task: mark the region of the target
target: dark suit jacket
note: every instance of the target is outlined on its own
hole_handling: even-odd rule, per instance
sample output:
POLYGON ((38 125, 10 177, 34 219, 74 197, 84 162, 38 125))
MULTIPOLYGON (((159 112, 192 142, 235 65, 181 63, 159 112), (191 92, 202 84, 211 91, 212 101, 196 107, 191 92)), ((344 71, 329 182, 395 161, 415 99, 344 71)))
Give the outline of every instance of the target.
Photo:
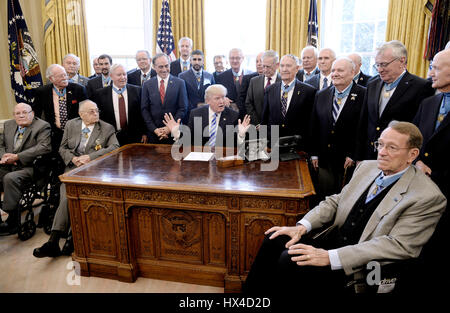
POLYGON ((243 76, 241 87, 239 93, 239 99, 240 105, 243 109, 242 113, 240 110, 239 114, 239 117, 242 119, 248 113, 246 109, 246 104, 245 106, 247 94, 251 79, 260 75, 256 72, 254 72, 243 76))
POLYGON ((188 70, 179 74, 179 78, 185 81, 185 82, 189 104, 183 123, 186 124, 188 123, 190 111, 196 108, 198 103, 205 103, 205 91, 209 86, 215 84, 215 81, 213 75, 203 70, 202 73, 202 77, 200 83, 200 88, 197 88, 197 79, 192 69, 188 70))
POLYGON ((49 123, 35 117, 31 125, 27 127, 23 135, 22 142, 17 152, 14 152, 14 139, 18 126, 15 120, 9 120, 4 123, 4 130, 2 134, 0 134, 0 160, 5 153, 17 153, 20 162, 19 166, 27 167, 31 167, 35 158, 39 156, 47 154, 51 152, 51 129, 49 123))
POLYGON ((92 99, 93 96, 96 90, 104 87, 103 84, 102 80, 102 76, 100 73, 100 75, 94 78, 89 80, 86 87, 88 99, 92 99))
POLYGON ((316 93, 314 106, 311 121, 311 130, 310 155, 319 157, 319 165, 324 168, 326 163, 343 167, 346 156, 354 159, 354 153, 356 142, 358 127, 358 121, 363 103, 365 94, 365 88, 354 83, 335 124, 333 126, 333 117, 332 112, 335 89, 335 87, 331 86, 316 93))
MULTIPOLYGON (((35 100, 32 106, 36 117, 41 117, 51 125, 52 131, 52 145, 54 152, 58 151, 61 140, 62 139, 63 131, 55 126, 55 114, 53 100, 53 84, 48 84, 35 89, 35 100)), ((68 120, 78 117, 78 113, 79 103, 87 99, 85 86, 75 83, 69 83, 66 90, 66 97, 68 120)))
MULTIPOLYGON (((238 113, 231 109, 225 107, 221 114, 218 126, 219 126, 222 132, 222 140, 220 140, 217 132, 216 137, 216 146, 223 146, 227 144, 226 138, 233 137, 233 142, 235 146, 236 142, 236 134, 233 127, 227 127, 225 126, 230 125, 234 126, 238 125, 238 113)), ((199 135, 195 133, 195 129, 199 127, 194 123, 199 116, 201 119, 201 136, 205 128, 209 129, 209 118, 208 114, 209 110, 209 106, 205 104, 205 106, 192 110, 190 116, 188 125, 190 129, 191 133, 191 144, 194 145, 194 135, 199 136, 199 135)), ((209 141, 209 136, 205 137, 202 136, 202 147, 209 141)), ((209 133, 208 129, 207 131, 208 135, 209 133)))
MULTIPOLYGON (((310 85, 317 89, 318 90, 320 90, 320 70, 319 73, 314 75, 314 76, 309 79, 305 81, 305 83, 310 85)), ((331 86, 332 84, 331 78, 329 82, 328 80, 328 86, 331 86)))
MULTIPOLYGON (((265 76, 263 75, 256 76, 258 77, 253 77, 250 81, 249 86, 246 97, 245 104, 247 114, 249 114, 251 118, 251 122, 253 125, 257 125, 261 123, 262 114, 263 110, 264 102, 264 97, 265 89, 264 91, 265 84, 264 86, 265 76)), ((275 82, 271 84, 281 82, 281 78, 279 74, 277 74, 277 78, 275 82)))
MULTIPOLYGON (((127 80, 128 84, 132 84, 138 86, 142 86, 141 81, 141 70, 139 69, 140 68, 129 71, 127 74, 127 80)), ((150 73, 150 77, 149 79, 156 76, 157 74, 155 70, 153 69, 151 69, 150 73)))
MULTIPOLYGON (((128 119, 127 128, 120 130, 116 135, 121 146, 130 143, 140 143, 141 141, 142 135, 146 134, 146 130, 141 111, 141 88, 133 85, 127 84, 127 93, 128 119)), ((100 118, 104 121, 112 125, 115 129, 117 131, 116 127, 117 123, 115 115, 113 103, 112 86, 108 86, 95 91, 94 98, 100 110, 100 118)))
MULTIPOLYGON (((180 58, 178 58, 178 59, 170 63, 170 74, 176 77, 178 77, 179 74, 182 73, 180 58)), ((189 70, 191 68, 190 64, 189 66, 189 70)))
POLYGON ((142 88, 141 105, 142 115, 147 128, 148 143, 168 143, 173 142, 170 140, 160 141, 154 133, 155 129, 166 126, 163 124, 164 114, 171 112, 175 120, 183 119, 187 109, 188 101, 185 83, 182 79, 169 75, 169 82, 165 94, 164 103, 161 103, 157 77, 154 77, 147 81, 142 88))
POLYGON ((373 144, 379 137, 382 131, 386 128, 390 121, 394 120, 411 122, 416 114, 420 103, 423 99, 434 94, 434 90, 431 86, 431 82, 406 72, 400 81, 385 108, 380 118, 379 115, 379 103, 383 82, 380 77, 370 80, 366 91, 366 95, 361 113, 356 155, 357 160, 371 159, 375 159, 377 154, 374 150, 373 144))
POLYGON ((369 80, 373 77, 365 74, 364 74, 361 70, 359 78, 357 82, 357 84, 361 85, 362 86, 366 87, 369 81, 369 80))
POLYGON ((304 143, 308 142, 308 138, 310 126, 310 120, 316 89, 309 85, 296 80, 296 81, 289 108, 284 119, 281 112, 281 82, 273 84, 267 88, 264 98, 264 104, 262 124, 268 126, 269 141, 271 140, 270 135, 271 137, 270 127, 273 125, 279 125, 280 129, 279 130, 280 137, 297 135, 301 135, 304 143))
POLYGON ((425 163, 432 170, 431 177, 447 198, 450 196, 450 164, 449 160, 450 150, 450 114, 447 115, 435 131, 435 127, 441 104, 443 98, 443 94, 438 94, 423 100, 413 121, 418 127, 422 133, 424 139, 421 151, 418 159, 425 163))
MULTIPOLYGON (((296 77, 299 81, 304 82, 304 71, 305 73, 304 69, 300 69, 302 70, 299 70, 296 76, 296 77)), ((312 72, 315 74, 319 74, 320 72, 320 71, 316 66, 316 69, 312 72)))
MULTIPOLYGON (((228 69, 218 75, 216 83, 221 84, 226 87, 227 91, 227 96, 231 101, 235 102, 239 109, 239 116, 241 117, 246 114, 245 113, 245 103, 241 103, 240 99, 240 95, 235 85, 234 78, 232 71, 232 69, 228 69)), ((247 70, 242 70, 244 71, 243 76, 252 73, 247 70)), ((241 81, 241 85, 242 87, 242 83, 241 81)))

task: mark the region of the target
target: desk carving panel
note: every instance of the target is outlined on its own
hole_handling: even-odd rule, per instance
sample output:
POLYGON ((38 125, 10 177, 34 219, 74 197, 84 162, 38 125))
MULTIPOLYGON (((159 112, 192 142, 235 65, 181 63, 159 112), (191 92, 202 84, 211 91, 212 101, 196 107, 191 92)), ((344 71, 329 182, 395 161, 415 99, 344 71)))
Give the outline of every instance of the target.
POLYGON ((259 171, 261 163, 255 162, 232 168, 217 168, 214 160, 209 162, 176 161, 171 158, 171 146, 135 145, 126 146, 61 176, 61 180, 66 183, 75 249, 73 259, 80 263, 82 276, 94 275, 133 283, 139 276, 152 278, 218 286, 223 286, 227 292, 239 292, 264 237, 264 231, 275 225, 294 225, 298 219, 308 211, 308 196, 314 194, 306 162, 301 160, 280 163, 278 170, 271 172, 259 171))

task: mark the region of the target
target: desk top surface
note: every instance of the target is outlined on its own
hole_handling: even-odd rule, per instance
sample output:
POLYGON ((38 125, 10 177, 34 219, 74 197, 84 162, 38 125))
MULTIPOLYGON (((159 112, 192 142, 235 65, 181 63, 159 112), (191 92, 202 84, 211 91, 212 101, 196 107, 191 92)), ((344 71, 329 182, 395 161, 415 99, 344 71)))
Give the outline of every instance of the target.
POLYGON ((79 168, 75 169, 60 176, 61 180, 66 183, 83 183, 114 186, 124 186, 128 188, 177 190, 201 192, 211 192, 229 194, 254 194, 270 196, 302 198, 313 194, 314 192, 306 161, 300 160, 280 162, 276 171, 261 171, 262 161, 249 162, 239 166, 224 168, 217 167, 214 159, 208 162, 194 161, 177 161, 171 157, 171 145, 152 145, 134 144, 125 146, 91 162, 79 168))

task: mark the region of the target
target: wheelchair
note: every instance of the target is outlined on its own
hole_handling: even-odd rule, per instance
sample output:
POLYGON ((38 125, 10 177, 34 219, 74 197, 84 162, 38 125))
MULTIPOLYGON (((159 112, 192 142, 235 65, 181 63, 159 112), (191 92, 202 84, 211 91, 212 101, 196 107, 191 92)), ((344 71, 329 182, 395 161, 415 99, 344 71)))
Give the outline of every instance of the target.
POLYGON ((23 186, 23 191, 18 208, 19 213, 18 216, 18 237, 23 241, 30 239, 35 233, 37 228, 42 228, 46 234, 50 234, 54 216, 59 204, 60 182, 58 176, 64 172, 64 165, 59 155, 46 155, 37 157, 33 162, 34 173, 32 182, 23 186), (34 208, 41 206, 38 223, 36 224, 34 218, 34 208), (26 212, 24 221, 22 223, 22 212, 26 212), (35 200, 43 200, 39 202, 35 204, 35 200))

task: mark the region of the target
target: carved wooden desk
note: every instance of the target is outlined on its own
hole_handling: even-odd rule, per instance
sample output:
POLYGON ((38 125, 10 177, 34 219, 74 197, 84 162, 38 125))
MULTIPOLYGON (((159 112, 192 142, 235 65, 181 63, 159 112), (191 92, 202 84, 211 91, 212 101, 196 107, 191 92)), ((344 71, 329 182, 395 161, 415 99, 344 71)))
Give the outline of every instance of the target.
POLYGON ((217 168, 214 160, 209 162, 175 161, 171 156, 171 146, 134 144, 126 146, 61 176, 61 180, 66 183, 75 250, 72 258, 81 264, 81 274, 117 279, 121 281, 134 282, 137 276, 225 287, 225 291, 239 292, 264 236, 263 232, 273 225, 293 225, 308 209, 308 196, 314 193, 306 162, 302 160, 298 161, 281 162, 277 170, 272 172, 260 171, 261 163, 254 162, 231 168, 217 168))

